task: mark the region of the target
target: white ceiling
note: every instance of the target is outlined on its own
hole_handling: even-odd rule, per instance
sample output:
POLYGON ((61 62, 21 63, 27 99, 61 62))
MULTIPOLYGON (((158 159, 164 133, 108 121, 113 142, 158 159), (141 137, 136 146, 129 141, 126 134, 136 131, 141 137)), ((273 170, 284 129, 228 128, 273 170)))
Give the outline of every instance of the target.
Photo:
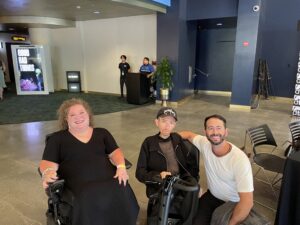
POLYGON ((80 21, 129 16, 152 14, 158 11, 165 12, 165 7, 156 4, 147 0, 0 0, 0 31, 15 27, 15 28, 20 27, 24 28, 31 27, 49 27, 53 28, 58 27, 74 26, 75 21, 80 21))

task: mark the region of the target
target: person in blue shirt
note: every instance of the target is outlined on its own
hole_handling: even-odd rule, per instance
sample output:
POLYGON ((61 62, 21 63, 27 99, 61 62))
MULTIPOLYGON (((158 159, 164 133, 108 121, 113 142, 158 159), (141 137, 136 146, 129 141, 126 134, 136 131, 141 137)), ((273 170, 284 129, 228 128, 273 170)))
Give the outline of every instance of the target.
POLYGON ((153 65, 149 64, 149 59, 148 57, 144 57, 143 61, 143 65, 141 66, 139 71, 140 71, 141 74, 147 74, 148 81, 148 85, 147 86, 149 87, 151 94, 152 97, 156 97, 156 83, 155 81, 151 81, 154 71, 154 69, 153 65))
POLYGON ((143 65, 141 66, 139 71, 141 72, 139 73, 149 74, 149 75, 153 73, 154 71, 154 67, 150 64, 149 63, 149 59, 148 57, 144 57, 143 61, 143 65))

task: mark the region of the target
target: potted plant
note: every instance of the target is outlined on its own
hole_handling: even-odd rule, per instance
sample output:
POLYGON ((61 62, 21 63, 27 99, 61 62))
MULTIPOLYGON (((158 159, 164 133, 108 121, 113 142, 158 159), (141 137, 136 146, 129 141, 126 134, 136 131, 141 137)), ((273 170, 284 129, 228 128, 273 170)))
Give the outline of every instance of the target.
POLYGON ((173 70, 171 65, 170 62, 167 57, 164 57, 160 62, 158 65, 154 74, 154 79, 159 82, 161 86, 160 90, 160 94, 162 102, 162 105, 165 106, 167 105, 167 101, 169 98, 169 93, 173 86, 172 78, 173 74, 173 70))

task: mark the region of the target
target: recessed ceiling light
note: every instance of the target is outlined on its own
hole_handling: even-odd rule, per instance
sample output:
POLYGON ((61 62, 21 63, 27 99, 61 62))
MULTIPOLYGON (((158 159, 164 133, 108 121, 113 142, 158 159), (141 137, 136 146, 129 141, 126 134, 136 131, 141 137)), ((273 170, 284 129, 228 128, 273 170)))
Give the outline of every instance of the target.
POLYGON ((224 24, 220 23, 215 24, 218 26, 222 26, 224 24))
POLYGON ((96 14, 100 14, 100 12, 99 11, 95 11, 92 13, 96 14))
POLYGON ((77 5, 76 8, 79 9, 82 7, 79 5, 77 5))

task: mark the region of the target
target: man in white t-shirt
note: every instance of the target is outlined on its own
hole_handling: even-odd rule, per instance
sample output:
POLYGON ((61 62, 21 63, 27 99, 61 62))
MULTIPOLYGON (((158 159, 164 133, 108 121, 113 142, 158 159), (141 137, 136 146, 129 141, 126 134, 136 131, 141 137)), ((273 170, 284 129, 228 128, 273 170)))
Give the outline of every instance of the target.
POLYGON ((225 139, 228 134, 228 130, 226 127, 226 119, 219 115, 213 115, 206 118, 204 124, 206 137, 187 131, 179 132, 182 138, 190 140, 199 150, 204 161, 207 178, 208 191, 201 196, 199 200, 199 206, 197 215, 194 222, 194 225, 209 225, 211 221, 212 215, 216 208, 229 201, 237 203, 234 209, 228 225, 235 225, 245 220, 253 206, 253 176, 250 162, 245 153, 231 143, 227 142, 225 139))

